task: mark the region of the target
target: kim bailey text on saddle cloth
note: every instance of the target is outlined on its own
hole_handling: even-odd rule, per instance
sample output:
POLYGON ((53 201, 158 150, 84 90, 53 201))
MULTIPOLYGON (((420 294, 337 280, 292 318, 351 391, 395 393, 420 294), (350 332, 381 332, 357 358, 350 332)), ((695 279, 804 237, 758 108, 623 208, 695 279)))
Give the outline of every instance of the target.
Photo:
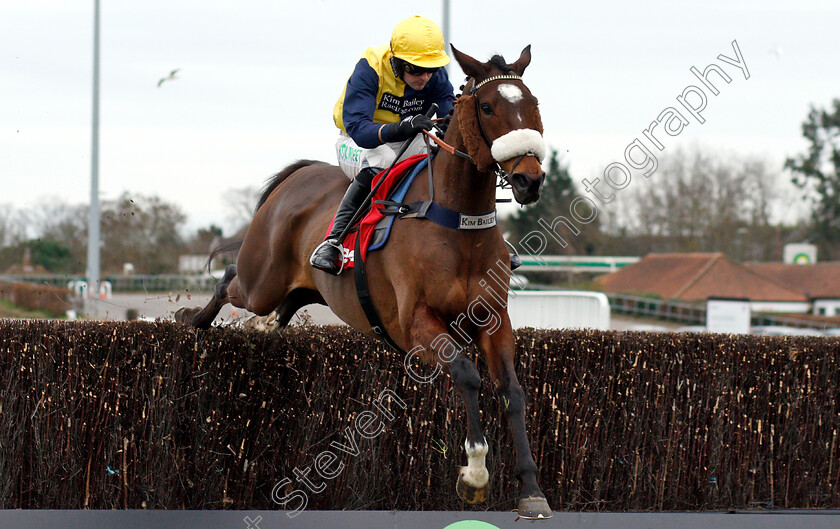
MULTIPOLYGON (((365 149, 358 146, 352 138, 342 131, 336 143, 336 150, 339 166, 348 178, 353 179, 363 168, 372 167, 383 169, 390 167, 395 160, 397 154, 404 142, 396 142, 386 143, 372 149, 365 149)), ((399 160, 404 160, 414 155, 426 153, 425 143, 422 135, 417 134, 414 139, 399 160)))

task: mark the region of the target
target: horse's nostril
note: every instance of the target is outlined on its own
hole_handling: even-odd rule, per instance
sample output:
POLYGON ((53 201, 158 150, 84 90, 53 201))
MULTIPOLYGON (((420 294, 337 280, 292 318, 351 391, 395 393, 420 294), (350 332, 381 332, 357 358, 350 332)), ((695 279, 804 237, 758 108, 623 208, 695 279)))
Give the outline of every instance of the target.
POLYGON ((537 190, 541 192, 542 187, 545 182, 545 174, 544 171, 536 181, 537 190))
POLYGON ((522 173, 515 173, 512 177, 512 183, 515 188, 520 191, 525 191, 530 187, 531 183, 527 176, 522 173))

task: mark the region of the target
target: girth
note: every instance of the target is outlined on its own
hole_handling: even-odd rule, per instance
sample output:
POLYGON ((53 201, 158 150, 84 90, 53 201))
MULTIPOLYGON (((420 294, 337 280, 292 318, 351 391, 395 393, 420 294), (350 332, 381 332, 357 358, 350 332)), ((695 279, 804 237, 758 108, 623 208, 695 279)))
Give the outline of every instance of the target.
MULTIPOLYGON (((451 229, 470 230, 481 230, 493 228, 497 223, 496 210, 483 215, 467 215, 444 207, 434 201, 424 201, 407 204, 392 201, 384 200, 375 202, 386 205, 382 213, 386 215, 396 215, 400 218, 407 218, 426 219, 451 229)), ((358 236, 354 250, 354 278, 357 296, 373 332, 390 347, 396 351, 405 355, 405 351, 395 344, 387 332, 377 312, 371 297, 367 277, 366 266, 361 254, 361 237, 358 236)))
POLYGON ((361 237, 357 237, 354 252, 354 279, 356 288, 357 296, 364 312, 373 332, 390 347, 401 354, 405 354, 405 351, 398 346, 390 337, 385 329, 384 325, 379 317, 371 298, 367 279, 366 266, 361 254, 361 237))
POLYGON ((462 230, 480 230, 494 228, 497 224, 497 213, 495 209, 489 213, 477 215, 468 215, 445 207, 433 201, 420 201, 406 204, 390 201, 376 201, 386 206, 382 211, 382 215, 395 215, 401 218, 427 219, 437 224, 451 229, 462 230))

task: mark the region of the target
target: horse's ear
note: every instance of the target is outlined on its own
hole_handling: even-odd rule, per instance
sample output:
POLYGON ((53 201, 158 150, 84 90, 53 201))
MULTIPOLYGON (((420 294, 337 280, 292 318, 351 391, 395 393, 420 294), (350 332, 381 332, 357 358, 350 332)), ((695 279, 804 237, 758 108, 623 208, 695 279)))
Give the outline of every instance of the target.
POLYGON ((455 58, 462 70, 466 75, 475 79, 483 79, 486 75, 485 65, 479 61, 466 54, 459 51, 450 43, 451 50, 455 58))
POLYGON ((510 65, 512 70, 518 75, 522 76, 526 67, 530 64, 531 58, 531 54, 530 49, 531 45, 529 43, 523 50, 518 60, 510 65))

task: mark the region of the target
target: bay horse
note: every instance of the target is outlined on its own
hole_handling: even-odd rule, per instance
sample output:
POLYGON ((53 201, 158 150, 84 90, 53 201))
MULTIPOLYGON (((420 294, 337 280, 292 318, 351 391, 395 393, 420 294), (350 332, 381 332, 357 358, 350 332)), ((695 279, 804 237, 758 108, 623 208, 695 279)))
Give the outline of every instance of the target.
MULTIPOLYGON (((485 501, 490 481, 484 458, 488 450, 479 415, 480 376, 476 366, 462 351, 474 342, 486 360, 489 373, 504 402, 516 453, 515 473, 522 485, 517 508, 520 517, 531 519, 549 518, 553 514, 538 483, 538 470, 530 450, 525 421, 525 396, 514 370, 514 339, 507 309, 508 277, 498 282, 498 263, 510 274, 509 252, 498 226, 481 230, 458 230, 421 220, 397 219, 384 249, 368 254, 366 264, 371 298, 393 343, 430 364, 446 369, 466 404, 468 465, 461 468, 456 485, 457 494, 471 504, 485 501)), ((278 324, 284 327, 300 307, 313 303, 326 304, 345 322, 370 336, 374 333, 358 300, 352 272, 334 276, 310 267, 309 256, 323 240, 333 214, 349 183, 338 166, 301 160, 274 176, 264 191, 240 247, 235 265, 229 265, 206 308, 179 309, 176 320, 207 329, 226 302, 263 316, 275 311, 278 324)), ((428 200, 433 184, 434 200, 449 210, 486 218, 487 212, 495 212, 497 175, 505 177, 520 205, 537 201, 546 175, 540 166, 545 149, 537 100, 520 78, 532 59, 528 45, 512 65, 498 55, 483 63, 451 47, 454 56, 467 77, 444 140, 470 159, 441 150, 432 163, 433 183, 427 185, 427 169, 417 177, 409 189, 404 202, 428 200)))

